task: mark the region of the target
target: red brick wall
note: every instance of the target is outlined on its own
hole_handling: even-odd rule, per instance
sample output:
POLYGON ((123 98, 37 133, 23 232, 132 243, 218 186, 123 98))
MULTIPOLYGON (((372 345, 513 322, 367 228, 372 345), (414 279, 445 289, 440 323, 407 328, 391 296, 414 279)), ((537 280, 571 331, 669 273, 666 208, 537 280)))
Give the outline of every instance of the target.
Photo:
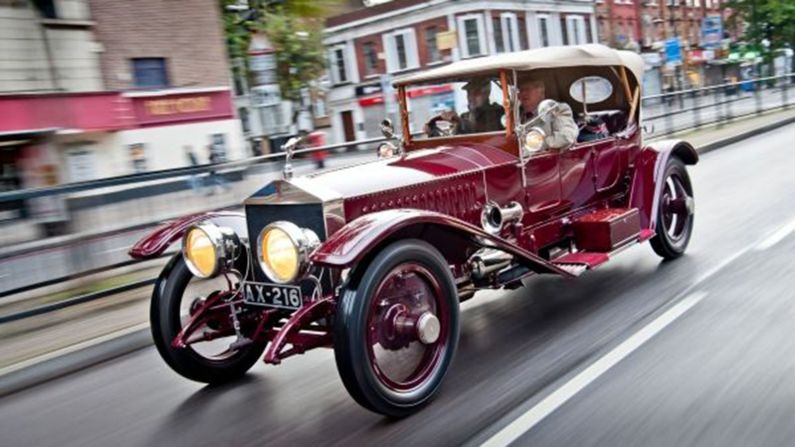
MULTIPOLYGON (((444 32, 448 30, 446 17, 441 17, 423 22, 414 25, 417 40, 418 54, 418 58, 421 66, 424 67, 429 63, 429 59, 428 48, 426 44, 426 31, 429 27, 434 26, 436 27, 437 33, 444 32)), ((439 51, 441 60, 443 61, 450 57, 450 50, 442 50, 444 51, 439 51)))
MULTIPOLYGON (((354 40, 354 44, 357 61, 356 61, 361 79, 364 82, 366 78, 366 67, 364 47, 366 43, 372 42, 375 46, 377 53, 384 55, 384 59, 378 59, 376 66, 378 74, 386 73, 386 65, 382 34, 375 34, 362 37, 354 40)), ((427 29, 432 26, 436 27, 437 33, 447 31, 447 17, 441 17, 417 23, 411 26, 414 30, 417 44, 418 60, 421 68, 427 66, 429 62, 429 57, 428 50, 425 39, 427 29)), ((444 50, 439 52, 442 61, 447 60, 451 57, 451 50, 444 50)))
MULTIPOLYGON (((354 43, 359 75, 363 82, 367 76, 364 47, 366 43, 372 42, 375 46, 377 54, 382 55, 384 54, 383 42, 381 34, 376 34, 364 37, 355 40, 354 43)), ((385 60, 380 58, 376 62, 376 73, 381 74, 386 73, 385 60)))
POLYGON ((94 30, 104 49, 100 57, 105 86, 109 89, 129 89, 133 84, 130 58, 147 57, 165 57, 171 87, 190 87, 230 85, 230 76, 219 8, 215 0, 89 0, 92 17, 97 23, 94 30))

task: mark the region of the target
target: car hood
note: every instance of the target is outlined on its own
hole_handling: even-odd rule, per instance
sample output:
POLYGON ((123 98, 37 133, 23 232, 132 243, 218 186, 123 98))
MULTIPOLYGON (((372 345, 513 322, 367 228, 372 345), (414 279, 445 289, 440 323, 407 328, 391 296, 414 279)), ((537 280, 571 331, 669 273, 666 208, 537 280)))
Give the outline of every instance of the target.
POLYGON ((492 146, 472 144, 472 145, 441 146, 434 149, 426 149, 409 152, 405 157, 397 157, 369 162, 321 172, 304 177, 303 182, 336 191, 342 198, 348 198, 376 193, 381 191, 397 189, 433 181, 445 177, 456 176, 486 169, 492 166, 516 162, 516 157, 492 146))
POLYGON ((247 199, 245 203, 251 205, 328 203, 416 185, 484 170, 493 166, 516 163, 516 157, 492 146, 475 144, 470 145, 440 146, 436 148, 413 151, 402 157, 376 160, 323 171, 289 180, 275 180, 247 199))

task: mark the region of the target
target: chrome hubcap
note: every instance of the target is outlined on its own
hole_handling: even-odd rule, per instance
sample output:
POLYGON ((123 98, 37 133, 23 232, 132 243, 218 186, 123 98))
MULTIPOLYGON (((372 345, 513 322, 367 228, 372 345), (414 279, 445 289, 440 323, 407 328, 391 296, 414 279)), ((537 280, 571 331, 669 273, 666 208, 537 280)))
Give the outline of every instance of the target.
POLYGON ((424 344, 431 344, 436 342, 439 337, 441 328, 439 319, 435 315, 430 312, 424 312, 419 318, 416 324, 417 334, 418 339, 424 344))

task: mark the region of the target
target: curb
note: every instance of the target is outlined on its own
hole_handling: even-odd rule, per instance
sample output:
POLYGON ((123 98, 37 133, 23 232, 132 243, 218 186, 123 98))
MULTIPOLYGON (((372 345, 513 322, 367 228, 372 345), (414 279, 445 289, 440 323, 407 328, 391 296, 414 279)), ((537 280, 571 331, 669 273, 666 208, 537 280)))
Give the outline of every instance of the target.
MULTIPOLYGON (((5 396, 78 371, 125 355, 152 345, 152 338, 147 324, 143 324, 107 335, 5 368, 0 370, 0 397, 5 396)), ((730 137, 719 139, 696 148, 699 154, 704 154, 733 143, 765 133, 795 122, 795 116, 764 125, 730 137)))
POLYGON ((152 340, 148 324, 135 326, 84 342, 13 365, 0 370, 0 398, 40 384, 125 355, 152 345, 152 340))
POLYGON ((792 116, 747 131, 742 133, 725 138, 713 141, 695 148, 699 154, 704 154, 715 150, 727 145, 735 143, 779 128, 795 122, 795 116, 792 116))

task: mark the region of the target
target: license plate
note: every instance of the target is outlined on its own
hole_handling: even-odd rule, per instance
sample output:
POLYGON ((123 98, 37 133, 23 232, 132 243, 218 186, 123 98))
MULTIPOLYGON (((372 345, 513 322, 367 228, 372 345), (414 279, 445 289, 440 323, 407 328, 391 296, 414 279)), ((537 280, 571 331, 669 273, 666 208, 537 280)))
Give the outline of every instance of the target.
POLYGON ((297 309, 301 307, 303 303, 301 287, 281 284, 246 282, 243 285, 244 299, 247 304, 290 309, 297 309))

